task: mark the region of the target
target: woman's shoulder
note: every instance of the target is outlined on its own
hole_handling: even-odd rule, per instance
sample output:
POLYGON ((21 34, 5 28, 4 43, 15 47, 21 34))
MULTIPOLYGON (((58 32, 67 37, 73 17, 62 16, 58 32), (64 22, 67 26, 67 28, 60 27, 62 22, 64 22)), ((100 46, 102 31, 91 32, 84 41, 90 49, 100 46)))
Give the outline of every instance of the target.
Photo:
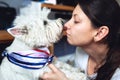
POLYGON ((113 80, 120 80, 120 65, 116 70, 112 78, 110 79, 113 80))

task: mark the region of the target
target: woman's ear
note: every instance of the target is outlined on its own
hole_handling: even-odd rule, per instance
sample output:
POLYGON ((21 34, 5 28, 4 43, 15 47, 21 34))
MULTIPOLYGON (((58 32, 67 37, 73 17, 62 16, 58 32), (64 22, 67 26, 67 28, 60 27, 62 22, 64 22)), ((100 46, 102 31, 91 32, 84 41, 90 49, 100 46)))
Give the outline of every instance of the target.
POLYGON ((102 26, 98 29, 97 30, 97 31, 94 37, 94 41, 96 42, 102 40, 104 37, 105 39, 105 37, 109 32, 109 28, 106 26, 102 26))

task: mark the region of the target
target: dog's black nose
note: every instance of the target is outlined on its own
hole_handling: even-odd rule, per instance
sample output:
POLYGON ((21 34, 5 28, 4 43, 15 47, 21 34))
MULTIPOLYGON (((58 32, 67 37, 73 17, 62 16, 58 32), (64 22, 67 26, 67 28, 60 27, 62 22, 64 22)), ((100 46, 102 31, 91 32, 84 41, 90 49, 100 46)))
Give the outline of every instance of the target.
POLYGON ((44 25, 47 25, 48 22, 45 20, 44 21, 44 25))

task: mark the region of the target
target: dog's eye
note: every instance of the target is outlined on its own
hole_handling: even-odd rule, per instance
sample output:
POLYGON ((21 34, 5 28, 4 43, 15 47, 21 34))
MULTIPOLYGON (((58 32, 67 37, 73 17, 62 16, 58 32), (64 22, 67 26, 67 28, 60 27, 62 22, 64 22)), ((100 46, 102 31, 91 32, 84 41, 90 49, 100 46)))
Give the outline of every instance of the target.
POLYGON ((21 29, 21 31, 22 33, 27 34, 28 34, 28 30, 26 26, 25 25, 23 29, 21 29))
POLYGON ((47 25, 47 21, 44 20, 44 25, 47 25))

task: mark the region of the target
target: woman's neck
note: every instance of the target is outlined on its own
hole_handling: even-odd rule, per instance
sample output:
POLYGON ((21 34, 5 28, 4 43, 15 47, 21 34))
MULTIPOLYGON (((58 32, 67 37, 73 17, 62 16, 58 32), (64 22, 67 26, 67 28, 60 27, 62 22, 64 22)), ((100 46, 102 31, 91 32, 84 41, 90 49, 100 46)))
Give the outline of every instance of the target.
POLYGON ((107 45, 105 44, 93 44, 89 46, 85 46, 81 48, 92 58, 90 59, 92 59, 97 63, 101 62, 101 60, 105 59, 108 51, 109 49, 107 45))
POLYGON ((93 44, 95 45, 91 45, 86 47, 82 47, 83 50, 89 55, 88 64, 88 74, 92 74, 96 72, 98 69, 99 68, 105 63, 107 53, 109 49, 107 45, 103 44, 93 44))

